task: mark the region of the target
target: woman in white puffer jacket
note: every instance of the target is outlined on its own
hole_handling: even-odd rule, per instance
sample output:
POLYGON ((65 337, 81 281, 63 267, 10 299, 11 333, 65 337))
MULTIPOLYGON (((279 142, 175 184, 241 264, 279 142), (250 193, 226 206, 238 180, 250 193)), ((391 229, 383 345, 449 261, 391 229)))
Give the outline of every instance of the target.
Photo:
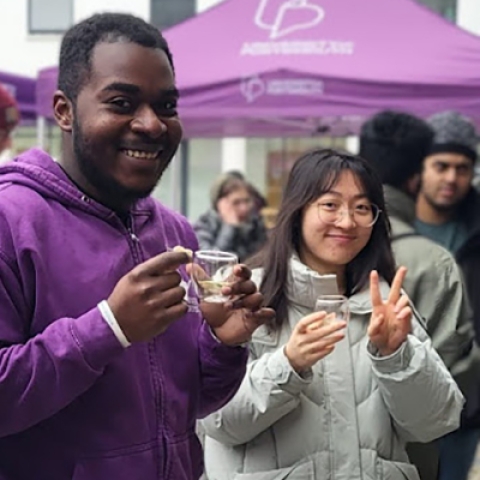
POLYGON ((250 344, 251 360, 241 388, 227 406, 201 422, 207 434, 205 448, 206 471, 209 480, 419 480, 416 468, 410 464, 405 449, 406 441, 428 442, 458 428, 464 398, 434 349, 418 317, 401 289, 405 268, 395 272, 381 182, 368 164, 359 158, 329 150, 318 150, 305 155, 294 164, 286 187, 276 227, 267 246, 255 261, 261 268, 254 272, 269 306, 277 310, 277 323, 257 329, 250 344), (314 312, 315 298, 324 293, 340 293, 349 297, 350 319, 346 328, 343 322, 324 323, 325 312, 314 312))

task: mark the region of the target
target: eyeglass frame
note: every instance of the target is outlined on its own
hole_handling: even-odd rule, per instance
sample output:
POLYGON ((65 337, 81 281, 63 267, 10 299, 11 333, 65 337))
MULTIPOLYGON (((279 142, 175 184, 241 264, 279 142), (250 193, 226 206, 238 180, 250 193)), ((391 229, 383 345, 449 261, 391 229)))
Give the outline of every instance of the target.
MULTIPOLYGON (((322 217, 320 211, 321 203, 319 200, 316 204, 317 214, 319 220, 326 224, 330 225, 334 225, 341 221, 344 217, 346 210, 350 218, 355 224, 357 226, 361 228, 368 228, 373 227, 378 220, 382 211, 376 204, 369 202, 369 204, 376 211, 376 215, 374 215, 374 218, 370 224, 365 226, 363 225, 359 225, 357 220, 355 222, 355 216, 352 208, 351 208, 342 201, 342 208, 337 213, 339 216, 335 221, 331 222, 325 221, 322 217)), ((329 203, 334 203, 332 202, 326 202, 329 203)))

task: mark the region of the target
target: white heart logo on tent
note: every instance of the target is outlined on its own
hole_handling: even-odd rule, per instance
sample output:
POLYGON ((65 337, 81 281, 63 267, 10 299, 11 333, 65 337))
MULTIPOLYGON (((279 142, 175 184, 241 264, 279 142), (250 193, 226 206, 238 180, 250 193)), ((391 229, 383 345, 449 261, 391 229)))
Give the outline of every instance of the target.
POLYGON ((255 22, 259 27, 270 31, 270 38, 275 39, 283 37, 293 32, 311 28, 319 24, 325 18, 325 11, 318 5, 309 3, 309 0, 287 0, 278 7, 277 13, 273 24, 268 24, 263 21, 265 12, 267 8, 268 0, 261 0, 255 18, 255 22))
POLYGON ((266 91, 265 82, 258 76, 254 76, 252 77, 244 78, 241 83, 240 88, 242 93, 250 104, 258 98, 262 96, 266 91))

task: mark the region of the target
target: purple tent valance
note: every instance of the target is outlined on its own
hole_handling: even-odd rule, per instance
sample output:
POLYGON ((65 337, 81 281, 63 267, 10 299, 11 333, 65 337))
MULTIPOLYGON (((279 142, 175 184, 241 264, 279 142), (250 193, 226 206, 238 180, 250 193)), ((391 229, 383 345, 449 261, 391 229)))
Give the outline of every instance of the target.
MULTIPOLYGON (((480 122, 480 38, 465 32, 412 0, 240 0, 229 0, 165 32, 174 56, 178 87, 181 93, 180 112, 187 136, 260 136, 333 134, 340 135, 356 132, 365 117, 385 108, 401 109, 423 116, 447 109, 457 110, 480 122)), ((52 113, 51 100, 56 82, 56 68, 51 68, 40 73, 37 87, 39 111, 50 118, 52 113)))

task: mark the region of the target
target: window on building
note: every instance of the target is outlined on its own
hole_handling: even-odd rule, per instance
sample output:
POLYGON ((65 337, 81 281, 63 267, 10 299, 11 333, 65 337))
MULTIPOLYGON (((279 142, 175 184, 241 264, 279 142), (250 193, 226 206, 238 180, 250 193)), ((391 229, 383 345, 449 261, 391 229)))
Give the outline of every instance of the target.
POLYGON ((62 33, 68 29, 73 23, 73 0, 28 0, 29 16, 29 32, 34 34, 39 33, 62 33))
POLYGON ((417 0, 421 3, 429 7, 433 10, 437 12, 446 18, 454 22, 456 21, 457 0, 417 0))
POLYGON ((185 20, 195 15, 196 8, 196 4, 195 0, 151 0, 151 23, 161 30, 165 30, 172 26, 185 20))

